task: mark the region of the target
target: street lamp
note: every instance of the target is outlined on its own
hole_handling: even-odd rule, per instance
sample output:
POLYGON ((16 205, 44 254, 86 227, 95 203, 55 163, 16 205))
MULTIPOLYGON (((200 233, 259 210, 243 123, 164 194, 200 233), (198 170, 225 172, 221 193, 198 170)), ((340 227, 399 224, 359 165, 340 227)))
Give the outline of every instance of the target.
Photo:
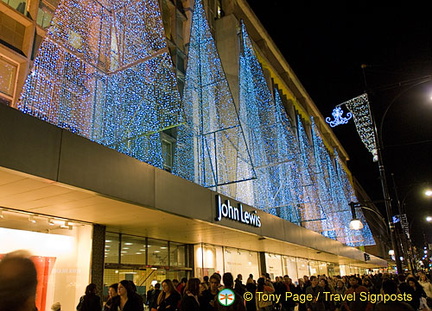
POLYGON ((351 208, 352 220, 350 221, 349 228, 353 230, 361 230, 364 226, 362 222, 357 217, 356 213, 355 208, 359 208, 372 212, 387 226, 386 221, 384 217, 377 211, 367 206, 361 205, 360 203, 356 202, 350 202, 349 204, 351 208))
POLYGON ((426 219, 427 222, 432 222, 432 216, 427 216, 426 219))
POLYGON ((425 195, 429 197, 432 197, 432 190, 429 189, 425 191, 425 195))

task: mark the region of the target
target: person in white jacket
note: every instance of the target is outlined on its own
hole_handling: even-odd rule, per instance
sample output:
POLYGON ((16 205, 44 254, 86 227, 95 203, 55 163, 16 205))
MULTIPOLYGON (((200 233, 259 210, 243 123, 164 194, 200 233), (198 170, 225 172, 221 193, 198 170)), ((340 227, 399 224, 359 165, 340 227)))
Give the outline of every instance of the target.
POLYGON ((425 273, 421 271, 420 273, 419 271, 419 282, 422 286, 427 296, 427 297, 432 298, 432 284, 425 273))

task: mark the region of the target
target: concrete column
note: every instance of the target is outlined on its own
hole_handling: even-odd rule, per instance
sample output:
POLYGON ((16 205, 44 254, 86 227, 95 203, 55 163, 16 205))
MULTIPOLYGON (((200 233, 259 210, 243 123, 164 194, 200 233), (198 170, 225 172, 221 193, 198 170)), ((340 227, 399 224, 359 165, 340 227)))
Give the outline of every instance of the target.
POLYGON ((105 247, 105 239, 106 227, 102 225, 94 225, 93 228, 92 245, 91 268, 91 283, 97 284, 96 285, 100 296, 101 292, 102 293, 104 282, 103 283, 104 269, 104 261, 105 255, 104 251, 105 247))

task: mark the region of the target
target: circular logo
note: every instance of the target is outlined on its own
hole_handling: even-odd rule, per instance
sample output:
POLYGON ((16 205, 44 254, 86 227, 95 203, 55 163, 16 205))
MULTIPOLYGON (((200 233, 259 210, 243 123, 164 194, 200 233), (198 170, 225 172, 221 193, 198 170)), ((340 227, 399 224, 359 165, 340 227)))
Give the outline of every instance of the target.
POLYGON ((218 297, 217 298, 219 302, 222 306, 229 306, 233 304, 235 300, 235 294, 233 290, 229 289, 223 289, 218 293, 218 297))

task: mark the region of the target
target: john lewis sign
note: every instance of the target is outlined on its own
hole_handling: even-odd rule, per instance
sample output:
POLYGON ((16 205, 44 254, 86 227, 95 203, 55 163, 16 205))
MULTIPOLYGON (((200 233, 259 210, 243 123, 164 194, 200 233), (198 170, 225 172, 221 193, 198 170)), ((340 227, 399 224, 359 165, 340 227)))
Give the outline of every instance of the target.
POLYGON ((243 207, 241 203, 238 204, 238 207, 233 207, 228 199, 223 203, 220 195, 217 195, 216 198, 217 199, 216 210, 217 215, 216 220, 220 222, 222 218, 225 218, 240 222, 249 225, 257 227, 261 227, 261 223, 260 218, 256 213, 256 211, 249 212, 243 210, 243 207))

